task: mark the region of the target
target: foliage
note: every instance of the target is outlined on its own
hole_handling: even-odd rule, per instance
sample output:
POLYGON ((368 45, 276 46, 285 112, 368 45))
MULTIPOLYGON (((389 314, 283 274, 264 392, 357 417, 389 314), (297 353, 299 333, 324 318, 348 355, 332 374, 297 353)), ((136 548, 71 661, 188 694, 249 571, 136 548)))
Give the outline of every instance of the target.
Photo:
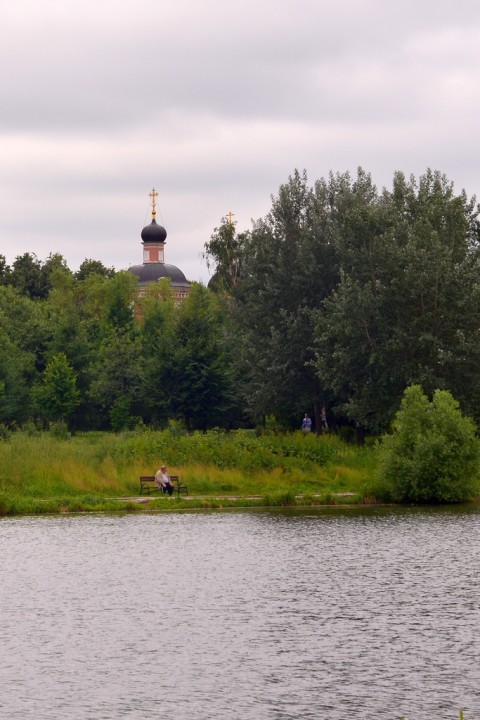
POLYGON ((421 503, 458 502, 470 499, 478 487, 480 451, 479 442, 475 434, 475 424, 461 414, 458 403, 448 391, 435 390, 431 403, 419 385, 406 388, 400 409, 395 416, 392 435, 383 436, 380 454, 379 477, 390 489, 393 497, 396 501, 421 503))
POLYGON ((172 416, 182 418, 188 429, 195 428, 206 429, 221 422, 233 405, 233 383, 227 350, 223 342, 221 309, 214 297, 207 289, 198 284, 192 284, 188 298, 182 305, 179 311, 175 328, 175 341, 169 375, 168 388, 171 396, 172 416))
POLYGON ((75 377, 78 400, 69 416, 70 429, 129 429, 141 422, 156 428, 166 427, 171 420, 181 422, 187 430, 265 426, 296 429, 306 411, 319 429, 321 407, 326 406, 331 430, 363 436, 366 432, 379 434, 389 426, 406 386, 419 383, 430 396, 436 388, 450 390, 466 414, 480 422, 480 236, 477 205, 440 173, 429 170, 417 180, 396 172, 391 190, 378 191, 369 174, 360 168, 355 175, 333 173, 309 185, 306 173, 295 171, 273 196, 271 210, 243 234, 224 217, 206 244, 204 258, 216 270, 208 288, 192 283, 190 298, 176 305, 167 279, 149 286, 145 298, 138 299, 136 281, 129 272, 116 272, 95 260, 85 260, 77 274, 70 271, 61 255, 53 253, 43 262, 30 252, 17 257, 10 268, 0 255, 0 421, 11 427, 34 417, 36 409, 50 417, 41 403, 44 372, 53 358, 63 353, 75 377))
POLYGON ((70 437, 70 433, 68 429, 68 424, 63 420, 58 420, 49 423, 49 431, 53 437, 59 440, 65 440, 70 437))
POLYGON ((340 175, 331 180, 332 210, 338 218, 335 242, 341 267, 339 282, 316 313, 315 346, 315 365, 319 378, 335 399, 337 410, 356 424, 375 432, 384 430, 391 420, 405 387, 419 382, 430 394, 435 388, 448 389, 461 401, 465 410, 480 420, 479 394, 480 330, 478 319, 480 312, 480 251, 478 227, 478 208, 465 194, 455 195, 452 184, 441 173, 429 171, 417 182, 412 178, 408 182, 401 173, 395 174, 392 191, 379 194, 368 175, 359 170, 356 180, 340 175))
POLYGON ((79 403, 80 397, 76 384, 76 376, 64 353, 59 353, 51 358, 43 374, 42 384, 36 388, 35 396, 38 407, 40 411, 46 419, 67 421, 79 403))
POLYGON ((25 418, 29 407, 29 394, 26 382, 26 374, 33 358, 26 353, 22 352, 15 342, 11 340, 5 331, 0 326, 0 344, 1 348, 0 359, 0 423, 22 422, 25 418))
POLYGON ((80 266, 78 271, 74 274, 77 280, 85 280, 90 275, 95 274, 105 278, 110 278, 114 276, 115 272, 113 268, 108 268, 100 261, 92 259, 85 259, 80 266))
MULTIPOLYGON (((162 462, 166 462, 171 472, 179 474, 187 483, 194 500, 172 498, 173 507, 191 507, 248 506, 268 503, 283 504, 302 495, 304 503, 317 504, 345 489, 359 493, 364 479, 365 452, 356 448, 349 448, 332 438, 311 436, 307 445, 302 434, 259 437, 252 431, 194 433, 189 435, 174 435, 168 430, 157 432, 144 430, 119 434, 90 432, 59 437, 49 432, 39 432, 32 436, 27 432, 12 432, 8 443, 0 443, 0 512, 57 512, 75 509, 74 500, 78 502, 78 509, 91 509, 109 499, 138 495, 139 475, 152 474, 162 462), (312 459, 312 449, 316 458, 323 458, 321 464, 312 459), (302 448, 311 455, 303 456, 302 448)), ((160 498, 151 508, 162 507, 166 501, 160 498)), ((119 503, 111 509, 120 510, 119 503)))
POLYGON ((214 229, 210 239, 205 245, 205 251, 203 256, 209 269, 214 264, 215 272, 209 283, 209 288, 217 292, 224 292, 231 293, 238 284, 241 273, 241 251, 248 235, 246 233, 236 234, 236 223, 231 221, 224 217, 219 227, 214 229))
POLYGON ((320 408, 326 398, 313 366, 315 313, 337 282, 338 266, 335 249, 332 243, 326 193, 322 196, 314 192, 308 185, 306 173, 295 171, 273 199, 272 208, 265 218, 256 222, 243 247, 241 280, 235 293, 236 302, 235 309, 239 346, 237 365, 245 400, 252 417, 258 419, 265 415, 274 415, 297 425, 304 412, 313 410, 318 428, 320 408))

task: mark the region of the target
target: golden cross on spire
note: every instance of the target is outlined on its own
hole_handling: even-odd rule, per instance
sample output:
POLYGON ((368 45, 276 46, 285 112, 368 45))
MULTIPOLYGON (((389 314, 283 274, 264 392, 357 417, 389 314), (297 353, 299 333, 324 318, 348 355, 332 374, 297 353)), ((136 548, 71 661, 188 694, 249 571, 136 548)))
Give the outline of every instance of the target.
POLYGON ((229 220, 229 224, 231 225, 233 224, 232 219, 233 218, 235 214, 230 211, 226 214, 226 216, 229 220))
POLYGON ((156 216, 156 197, 158 197, 158 192, 153 188, 149 195, 152 199, 152 220, 154 220, 156 216))

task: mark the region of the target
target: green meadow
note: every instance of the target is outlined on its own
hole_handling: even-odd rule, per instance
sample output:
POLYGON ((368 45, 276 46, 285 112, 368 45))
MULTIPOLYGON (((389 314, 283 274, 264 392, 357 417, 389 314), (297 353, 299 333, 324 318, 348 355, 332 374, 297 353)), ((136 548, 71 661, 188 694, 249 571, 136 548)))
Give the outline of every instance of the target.
POLYGON ((253 430, 195 432, 189 434, 174 426, 164 431, 143 430, 120 434, 92 432, 61 437, 48 432, 15 432, 0 442, 0 514, 14 514, 98 511, 148 512, 187 508, 247 507, 251 506, 328 504, 371 501, 369 489, 376 464, 376 454, 373 449, 349 444, 332 435, 318 436, 298 433, 282 434, 260 434, 253 430), (177 474, 188 484, 189 496, 172 497, 150 496, 147 503, 138 503, 140 475, 153 475, 161 464, 167 464, 170 474, 177 474))

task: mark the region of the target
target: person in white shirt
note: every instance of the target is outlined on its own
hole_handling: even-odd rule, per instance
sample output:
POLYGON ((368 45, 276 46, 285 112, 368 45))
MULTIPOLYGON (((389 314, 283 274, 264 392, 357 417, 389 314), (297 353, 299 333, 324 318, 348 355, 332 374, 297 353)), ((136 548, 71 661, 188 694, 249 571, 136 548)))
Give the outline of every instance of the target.
POLYGON ((163 494, 167 493, 170 495, 172 495, 174 489, 169 476, 165 465, 162 465, 155 475, 155 485, 160 488, 163 494))
POLYGON ((302 424, 301 428, 304 433, 308 433, 311 431, 312 427, 312 422, 307 413, 305 413, 302 423, 302 424))

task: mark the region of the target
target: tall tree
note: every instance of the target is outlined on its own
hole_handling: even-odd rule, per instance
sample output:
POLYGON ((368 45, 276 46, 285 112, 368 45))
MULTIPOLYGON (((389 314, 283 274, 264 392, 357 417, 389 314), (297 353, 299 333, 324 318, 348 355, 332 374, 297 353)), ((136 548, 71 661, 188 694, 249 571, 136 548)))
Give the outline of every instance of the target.
POLYGON ((309 187, 306 174, 295 171, 273 199, 272 209, 265 218, 255 223, 242 251, 242 277, 235 295, 237 300, 236 311, 240 341, 245 400, 253 416, 272 414, 298 423, 306 411, 314 410, 317 429, 320 425, 321 407, 326 398, 313 366, 314 354, 314 313, 336 282, 338 271, 335 247, 332 243, 328 185, 318 186, 315 191, 309 187))
POLYGON ((48 293, 48 288, 45 276, 42 272, 42 265, 34 253, 27 253, 17 256, 12 266, 12 270, 10 274, 9 281, 19 292, 32 298, 46 298, 48 293))
POLYGON ((107 268, 101 261, 90 259, 85 259, 80 266, 78 271, 74 274, 77 280, 85 280, 90 275, 95 274, 106 278, 110 278, 114 276, 115 272, 113 268, 107 268))
POLYGON ((428 171, 417 183, 413 177, 408 182, 401 173, 395 174, 392 191, 379 196, 374 192, 352 211, 349 218, 358 218, 348 233, 340 236, 339 247, 342 269, 339 285, 317 313, 316 346, 316 367, 321 381, 334 395, 338 409, 357 424, 375 432, 385 428, 393 416, 405 387, 418 382, 429 393, 438 388, 449 390, 462 401, 463 408, 480 418, 479 408, 480 314, 480 262, 477 208, 463 193, 455 195, 452 184, 441 173, 428 171))
POLYGON ((139 301, 140 313, 140 347, 139 376, 141 380, 141 395, 144 418, 157 424, 162 424, 175 415, 172 393, 176 391, 172 376, 175 366, 175 350, 177 342, 175 335, 175 327, 178 310, 173 299, 170 281, 165 278, 148 287, 144 298, 139 301))
POLYGON ((0 325, 0 423, 21 423, 28 418, 30 410, 30 395, 27 380, 29 372, 33 363, 33 357, 28 353, 23 352, 12 340, 0 325))
POLYGON ((171 398, 170 402, 174 417, 182 418, 189 429, 206 429, 214 425, 221 425, 227 420, 229 412, 234 404, 233 391, 232 365, 228 356, 223 334, 222 310, 214 295, 205 287, 194 283, 191 287, 189 296, 179 309, 175 330, 175 344, 170 366, 165 373, 165 388, 171 398))
POLYGON ((245 233, 237 234, 236 229, 236 223, 229 218, 223 216, 220 226, 214 229, 210 239, 205 245, 205 251, 203 255, 209 269, 214 266, 215 270, 208 286, 214 291, 231 293, 238 285, 241 274, 241 251, 249 234, 245 233))
POLYGON ((0 285, 5 285, 8 283, 11 271, 10 267, 7 264, 5 256, 2 254, 0 254, 0 285))
POLYGON ((61 353, 53 356, 47 365, 43 377, 42 384, 36 388, 35 397, 40 413, 49 421, 60 419, 67 422, 80 401, 79 391, 76 386, 76 377, 72 367, 68 363, 65 354, 61 353))

